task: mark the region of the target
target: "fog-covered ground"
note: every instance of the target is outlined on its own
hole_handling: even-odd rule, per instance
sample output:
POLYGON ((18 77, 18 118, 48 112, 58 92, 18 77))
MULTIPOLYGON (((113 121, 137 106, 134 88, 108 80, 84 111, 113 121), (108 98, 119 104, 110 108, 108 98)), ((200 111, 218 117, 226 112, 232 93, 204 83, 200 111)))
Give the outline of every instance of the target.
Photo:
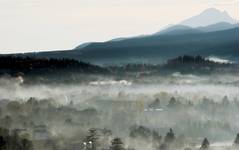
POLYGON ((239 96, 239 90, 238 92, 239 82, 239 76, 235 75, 216 75, 206 76, 186 75, 182 75, 179 73, 175 73, 170 76, 165 77, 163 76, 150 76, 150 77, 119 79, 100 77, 91 81, 80 83, 74 82, 71 84, 66 84, 62 83, 56 84, 32 84, 30 85, 24 84, 24 77, 10 78, 0 78, 0 87, 1 99, 28 99, 29 97, 44 98, 56 98, 62 101, 68 100, 72 100, 78 102, 84 101, 92 97, 99 96, 106 96, 112 98, 117 97, 119 93, 123 93, 129 96, 127 99, 133 100, 137 100, 134 97, 142 95, 152 98, 156 95, 162 93, 162 92, 176 96, 185 96, 189 99, 193 98, 195 103, 199 99, 203 97, 213 98, 216 101, 222 97, 226 95, 233 99, 239 96), (75 100, 74 96, 78 97, 75 100))
POLYGON ((87 145, 86 140, 90 129, 97 129, 98 135, 98 145, 95 149, 109 149, 111 142, 115 137, 119 137, 123 141, 125 149, 148 150, 179 150, 187 148, 195 149, 199 149, 204 138, 209 140, 211 149, 225 150, 235 148, 234 140, 239 130, 239 76, 235 75, 221 75, 217 74, 200 76, 194 75, 183 75, 179 73, 175 73, 170 76, 154 76, 130 78, 99 77, 91 81, 82 82, 51 84, 26 84, 23 77, 12 78, 8 77, 3 77, 0 79, 1 127, 11 130, 20 129, 24 129, 24 137, 32 141, 34 149, 65 149, 74 150, 81 146, 79 149, 90 149, 87 145), (39 141, 50 140, 51 146, 35 144, 39 141), (45 130, 40 132, 41 138, 34 135, 39 133, 34 130, 40 126, 45 130), (168 131, 171 127, 173 131, 173 138, 168 131), (167 137, 172 141, 167 144, 167 137), (165 142, 168 147, 162 147, 165 142), (10 116, 11 122, 7 121, 10 116))

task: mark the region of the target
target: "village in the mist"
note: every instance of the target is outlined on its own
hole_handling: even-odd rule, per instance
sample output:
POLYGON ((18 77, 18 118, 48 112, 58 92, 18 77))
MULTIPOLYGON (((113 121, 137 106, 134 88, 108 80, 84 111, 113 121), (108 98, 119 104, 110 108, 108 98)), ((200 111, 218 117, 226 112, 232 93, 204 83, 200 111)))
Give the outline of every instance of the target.
POLYGON ((239 20, 238 16, 239 0, 179 0, 66 0, 0 0, 0 105, 0 150, 239 150, 239 20))
POLYGON ((108 70, 96 73, 72 73, 70 69, 63 70, 70 71, 64 75, 62 74, 55 75, 51 73, 41 76, 26 73, 15 73, 12 75, 3 75, 0 79, 0 103, 1 149, 5 150, 14 150, 20 147, 24 150, 109 150, 194 150, 201 149, 224 150, 237 150, 239 142, 239 124, 238 120, 239 106, 239 98, 237 70, 222 74, 219 71, 230 68, 225 64, 218 64, 223 67, 208 73, 208 67, 206 73, 200 63, 196 64, 197 68, 201 68, 203 72, 198 72, 194 74, 175 72, 175 69, 165 71, 167 74, 156 73, 154 67, 144 66, 145 69, 150 68, 145 73, 142 69, 142 65, 133 65, 130 67, 104 67, 108 70), (139 69, 141 71, 131 71, 139 69))

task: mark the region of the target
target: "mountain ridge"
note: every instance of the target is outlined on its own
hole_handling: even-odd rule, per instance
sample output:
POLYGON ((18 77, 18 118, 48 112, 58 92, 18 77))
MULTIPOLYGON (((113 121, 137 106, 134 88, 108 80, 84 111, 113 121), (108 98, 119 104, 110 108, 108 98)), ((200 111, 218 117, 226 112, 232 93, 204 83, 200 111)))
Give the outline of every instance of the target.
POLYGON ((234 28, 239 27, 239 24, 232 24, 225 22, 218 22, 220 23, 212 24, 207 26, 203 26, 195 28, 193 28, 189 26, 182 25, 178 24, 180 25, 175 25, 160 31, 156 33, 155 34, 155 35, 170 34, 180 34, 191 33, 208 32, 213 32, 217 31, 226 30, 234 28))
POLYGON ((191 17, 179 23, 180 24, 188 26, 193 27, 207 26, 211 24, 215 24, 221 22, 227 22, 233 24, 238 23, 238 20, 233 19, 226 11, 221 11, 217 9, 213 8, 209 8, 205 10, 198 15, 191 17))
POLYGON ((157 64, 165 62, 168 59, 176 57, 182 55, 201 55, 205 57, 212 56, 223 58, 230 60, 234 62, 239 62, 239 27, 227 30, 213 32, 201 33, 178 35, 162 35, 129 39, 121 41, 112 41, 96 43, 93 43, 81 49, 77 49, 65 51, 33 53, 24 54, 27 56, 41 57, 56 58, 68 58, 80 60, 87 62, 98 64, 104 64, 108 65, 113 64, 140 63, 146 63, 157 64))
MULTIPOLYGON (((213 56, 227 59, 234 62, 239 62, 239 24, 233 24, 226 22, 218 22, 218 23, 207 25, 209 26, 202 26, 194 28, 189 26, 183 25, 177 25, 171 26, 154 34, 134 37, 113 39, 109 41, 103 42, 93 42, 85 43, 76 47, 75 49, 63 51, 57 51, 33 53, 19 54, 15 55, 21 55, 38 57, 59 58, 68 58, 80 60, 98 64, 119 64, 143 62, 147 63, 151 63, 155 64, 162 63, 166 60, 181 55, 201 55, 206 57, 213 56)), ((219 12, 224 14, 228 14, 225 12, 219 12)), ((212 10, 217 13, 218 10, 212 10)))

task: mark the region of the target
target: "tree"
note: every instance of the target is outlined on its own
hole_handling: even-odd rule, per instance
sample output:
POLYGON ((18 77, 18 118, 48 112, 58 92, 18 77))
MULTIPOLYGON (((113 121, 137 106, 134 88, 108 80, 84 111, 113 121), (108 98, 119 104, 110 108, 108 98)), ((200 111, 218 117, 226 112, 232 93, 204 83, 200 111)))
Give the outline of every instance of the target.
POLYGON ((125 148, 124 148, 122 140, 119 138, 114 138, 111 142, 110 150, 125 150, 125 148))
POLYGON ((222 100, 222 105, 225 106, 229 106, 230 104, 230 102, 227 96, 224 96, 222 100))
POLYGON ((171 127, 170 130, 166 135, 164 140, 166 143, 170 143, 174 142, 175 138, 174 132, 173 131, 171 127))
POLYGON ((176 100, 174 97, 172 97, 169 102, 168 106, 171 107, 177 106, 176 105, 177 101, 176 100))
POLYGON ((130 133, 130 137, 137 138, 135 137, 139 137, 146 138, 147 139, 151 137, 152 133, 150 129, 146 127, 142 126, 134 126, 133 128, 132 126, 130 133))
POLYGON ((201 145, 200 149, 208 149, 210 145, 210 144, 207 138, 204 138, 204 139, 201 145))
POLYGON ((234 144, 239 146, 239 134, 237 134, 237 136, 234 142, 234 144))

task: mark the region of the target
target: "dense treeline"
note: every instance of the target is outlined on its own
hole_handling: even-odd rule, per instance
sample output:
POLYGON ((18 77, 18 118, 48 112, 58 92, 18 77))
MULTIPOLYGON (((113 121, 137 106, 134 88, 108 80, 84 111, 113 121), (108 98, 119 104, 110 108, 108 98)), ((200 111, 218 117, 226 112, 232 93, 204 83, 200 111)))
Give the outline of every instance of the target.
POLYGON ((112 72, 123 73, 137 72, 146 75, 150 75, 159 73, 162 74, 169 74, 176 71, 183 73, 194 73, 199 74, 203 73, 203 74, 219 72, 226 72, 224 71, 231 72, 235 72, 237 67, 237 65, 236 64, 226 63, 220 63, 212 61, 209 60, 199 55, 197 56, 184 55, 169 60, 163 64, 143 64, 145 63, 139 64, 129 64, 121 66, 110 66, 109 68, 112 72))
MULTIPOLYGON (((199 55, 198 56, 194 56, 184 55, 185 56, 180 56, 173 59, 171 59, 167 61, 167 65, 181 65, 185 64, 184 65, 188 64, 201 65, 207 65, 205 66, 212 65, 223 65, 206 59, 199 55)), ((226 64, 227 63, 223 64, 224 66, 226 64)))
POLYGON ((106 69, 104 69, 98 66, 83 62, 71 59, 57 59, 49 58, 51 59, 45 58, 26 57, 8 56, 0 56, 0 70, 2 74, 7 73, 12 74, 23 73, 27 73, 31 74, 38 73, 42 74, 47 73, 54 71, 72 71, 80 73, 99 73, 106 72, 106 69))
POLYGON ((0 70, 2 74, 6 73, 10 73, 10 74, 22 72, 23 73, 35 73, 33 72, 42 73, 48 73, 51 71, 55 71, 64 70, 77 72, 84 73, 110 73, 109 70, 114 73, 115 72, 125 74, 128 72, 137 72, 152 73, 172 70, 180 71, 184 72, 185 70, 195 72, 210 72, 219 68, 225 68, 223 69, 229 68, 235 65, 224 63, 224 64, 211 61, 206 59, 201 56, 191 56, 183 55, 185 56, 180 56, 176 58, 168 60, 165 64, 160 65, 144 64, 129 64, 121 66, 117 66, 101 67, 72 59, 62 59, 46 58, 26 57, 22 57, 11 55, 7 56, 0 56, 0 70))
POLYGON ((73 82, 84 82, 98 79, 93 75, 101 75, 114 77, 123 79, 128 78, 139 79, 144 76, 164 75, 168 75, 177 72, 184 74, 205 74, 225 72, 230 73, 238 73, 238 65, 234 64, 223 64, 210 61, 200 56, 182 56, 169 60, 164 64, 133 64, 129 64, 121 66, 99 66, 71 59, 63 59, 45 58, 27 57, 23 57, 11 55, 5 56, 0 56, 0 76, 3 75, 18 76, 24 77, 25 83, 30 83, 33 81, 41 83, 58 82, 68 83, 73 82))
POLYGON ((225 63, 227 62, 223 63, 215 62, 207 59, 199 55, 197 56, 182 55, 184 56, 180 56, 172 59, 169 59, 165 65, 167 67, 189 67, 187 68, 194 67, 212 67, 210 68, 215 67, 213 68, 220 67, 229 67, 233 65, 230 63, 225 63))
POLYGON ((162 67, 162 69, 167 70, 177 70, 181 72, 182 73, 196 73, 194 74, 201 73, 205 74, 210 73, 229 72, 235 72, 236 68, 237 68, 236 64, 226 63, 221 63, 212 61, 205 58, 199 55, 198 56, 194 56, 184 55, 185 56, 180 56, 173 59, 168 60, 166 64, 162 67))

